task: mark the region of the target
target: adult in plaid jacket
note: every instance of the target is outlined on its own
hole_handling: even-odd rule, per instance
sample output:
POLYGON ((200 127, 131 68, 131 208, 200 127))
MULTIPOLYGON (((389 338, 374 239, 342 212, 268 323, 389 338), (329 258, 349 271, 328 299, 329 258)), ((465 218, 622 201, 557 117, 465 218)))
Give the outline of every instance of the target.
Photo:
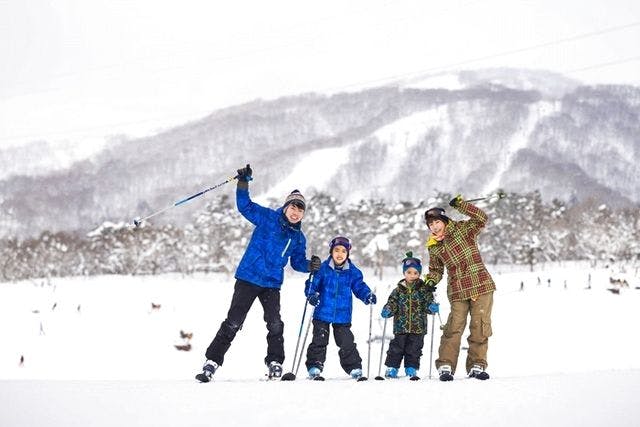
POLYGON ((470 334, 467 340, 469 345, 466 363, 466 370, 469 375, 481 379, 488 379, 489 375, 485 372, 487 365, 488 338, 492 335, 491 315, 495 285, 481 258, 476 239, 479 233, 487 222, 487 215, 480 209, 456 196, 449 204, 470 219, 462 221, 454 221, 447 217, 443 208, 433 208, 425 211, 425 221, 431 233, 427 246, 429 257, 429 270, 425 278, 426 283, 437 284, 442 278, 445 266, 447 270, 447 294, 452 309, 443 330, 436 364, 442 381, 452 380, 456 369, 460 347, 461 337, 466 325, 467 318, 470 314, 470 334))

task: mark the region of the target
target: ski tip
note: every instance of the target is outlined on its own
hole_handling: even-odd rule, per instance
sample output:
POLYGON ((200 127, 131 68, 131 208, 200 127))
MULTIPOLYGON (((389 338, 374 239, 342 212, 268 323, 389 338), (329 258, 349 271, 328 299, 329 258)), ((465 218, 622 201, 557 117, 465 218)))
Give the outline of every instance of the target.
POLYGON ((209 377, 208 377, 202 373, 200 373, 195 376, 195 379, 201 383, 207 383, 210 381, 209 377))
POLYGON ((361 382, 369 380, 367 379, 369 378, 363 376, 359 378, 358 377, 357 382, 361 382))
POLYGON ((315 381, 325 381, 325 378, 319 375, 315 377, 312 379, 315 381))
POLYGON ((411 382, 412 381, 419 381, 420 379, 421 378, 417 376, 413 376, 409 378, 411 382))
POLYGON ((281 381, 294 381, 296 378, 295 374, 291 373, 286 373, 281 377, 281 381))

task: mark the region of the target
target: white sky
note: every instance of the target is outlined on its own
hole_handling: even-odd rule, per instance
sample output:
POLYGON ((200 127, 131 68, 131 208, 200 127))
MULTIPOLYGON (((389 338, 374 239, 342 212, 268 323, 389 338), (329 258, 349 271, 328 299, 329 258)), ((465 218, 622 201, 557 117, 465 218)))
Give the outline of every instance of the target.
POLYGON ((232 2, 196 1, 169 2, 154 0, 0 0, 0 148, 35 140, 100 144, 110 135, 125 133, 136 137, 203 116, 219 108, 260 98, 272 99, 282 95, 313 91, 327 93, 383 84, 397 79, 454 70, 500 66, 550 69, 588 83, 611 83, 640 84, 640 2, 636 0, 529 0, 454 0, 437 2, 424 0, 325 0, 320 2, 236 0, 232 2))

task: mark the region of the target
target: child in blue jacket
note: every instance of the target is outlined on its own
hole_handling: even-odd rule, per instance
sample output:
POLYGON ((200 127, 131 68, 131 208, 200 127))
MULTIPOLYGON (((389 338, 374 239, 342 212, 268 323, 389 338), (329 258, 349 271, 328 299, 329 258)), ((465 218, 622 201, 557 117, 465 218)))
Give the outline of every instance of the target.
POLYGON ((349 258, 351 247, 349 239, 345 237, 336 237, 330 241, 330 257, 321 264, 320 268, 311 279, 306 282, 305 293, 310 304, 315 306, 313 317, 313 338, 307 350, 306 366, 311 379, 320 376, 326 359, 326 350, 329 340, 329 325, 333 324, 333 333, 336 344, 339 348, 340 363, 343 370, 353 378, 358 379, 362 377, 362 360, 358 352, 351 329, 352 311, 352 293, 366 304, 376 304, 376 297, 363 280, 363 276, 361 272, 349 258))

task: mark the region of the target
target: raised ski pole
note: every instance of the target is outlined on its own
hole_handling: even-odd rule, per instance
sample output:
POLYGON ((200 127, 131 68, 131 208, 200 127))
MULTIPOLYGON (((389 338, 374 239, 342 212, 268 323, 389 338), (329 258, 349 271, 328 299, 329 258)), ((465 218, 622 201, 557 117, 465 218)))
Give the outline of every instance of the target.
POLYGON ((435 319, 435 314, 433 314, 432 317, 431 333, 430 352, 429 373, 429 379, 433 378, 432 377, 433 356, 434 333, 435 319))
MULTIPOLYGON (((296 366, 296 360, 298 356, 298 351, 306 314, 307 310, 307 300, 305 297, 304 304, 304 308, 302 318, 300 325, 299 332, 295 349, 291 372, 284 374, 281 380, 284 381, 292 381, 296 379, 296 374, 293 372, 296 366)), ((312 282, 313 280, 313 273, 310 273, 309 277, 309 281, 312 282)), ((302 351, 300 354, 300 359, 302 356, 302 351)))
POLYGON ((378 376, 375 377, 375 380, 384 380, 384 377, 381 376, 382 361, 386 334, 387 318, 385 318, 383 324, 383 329, 381 346, 380 355, 379 361, 378 376))
POLYGON ((505 198, 506 197, 506 193, 502 190, 498 190, 497 192, 488 196, 471 199, 465 200, 465 202, 470 202, 485 201, 490 200, 497 197, 499 199, 505 198))
POLYGON ((191 200, 201 196, 208 192, 220 187, 238 178, 240 175, 235 175, 237 176, 227 178, 227 180, 208 188, 190 196, 178 201, 171 205, 150 214, 143 218, 137 217, 133 219, 133 223, 135 227, 139 227, 143 222, 172 208, 176 207, 185 203, 191 200))

